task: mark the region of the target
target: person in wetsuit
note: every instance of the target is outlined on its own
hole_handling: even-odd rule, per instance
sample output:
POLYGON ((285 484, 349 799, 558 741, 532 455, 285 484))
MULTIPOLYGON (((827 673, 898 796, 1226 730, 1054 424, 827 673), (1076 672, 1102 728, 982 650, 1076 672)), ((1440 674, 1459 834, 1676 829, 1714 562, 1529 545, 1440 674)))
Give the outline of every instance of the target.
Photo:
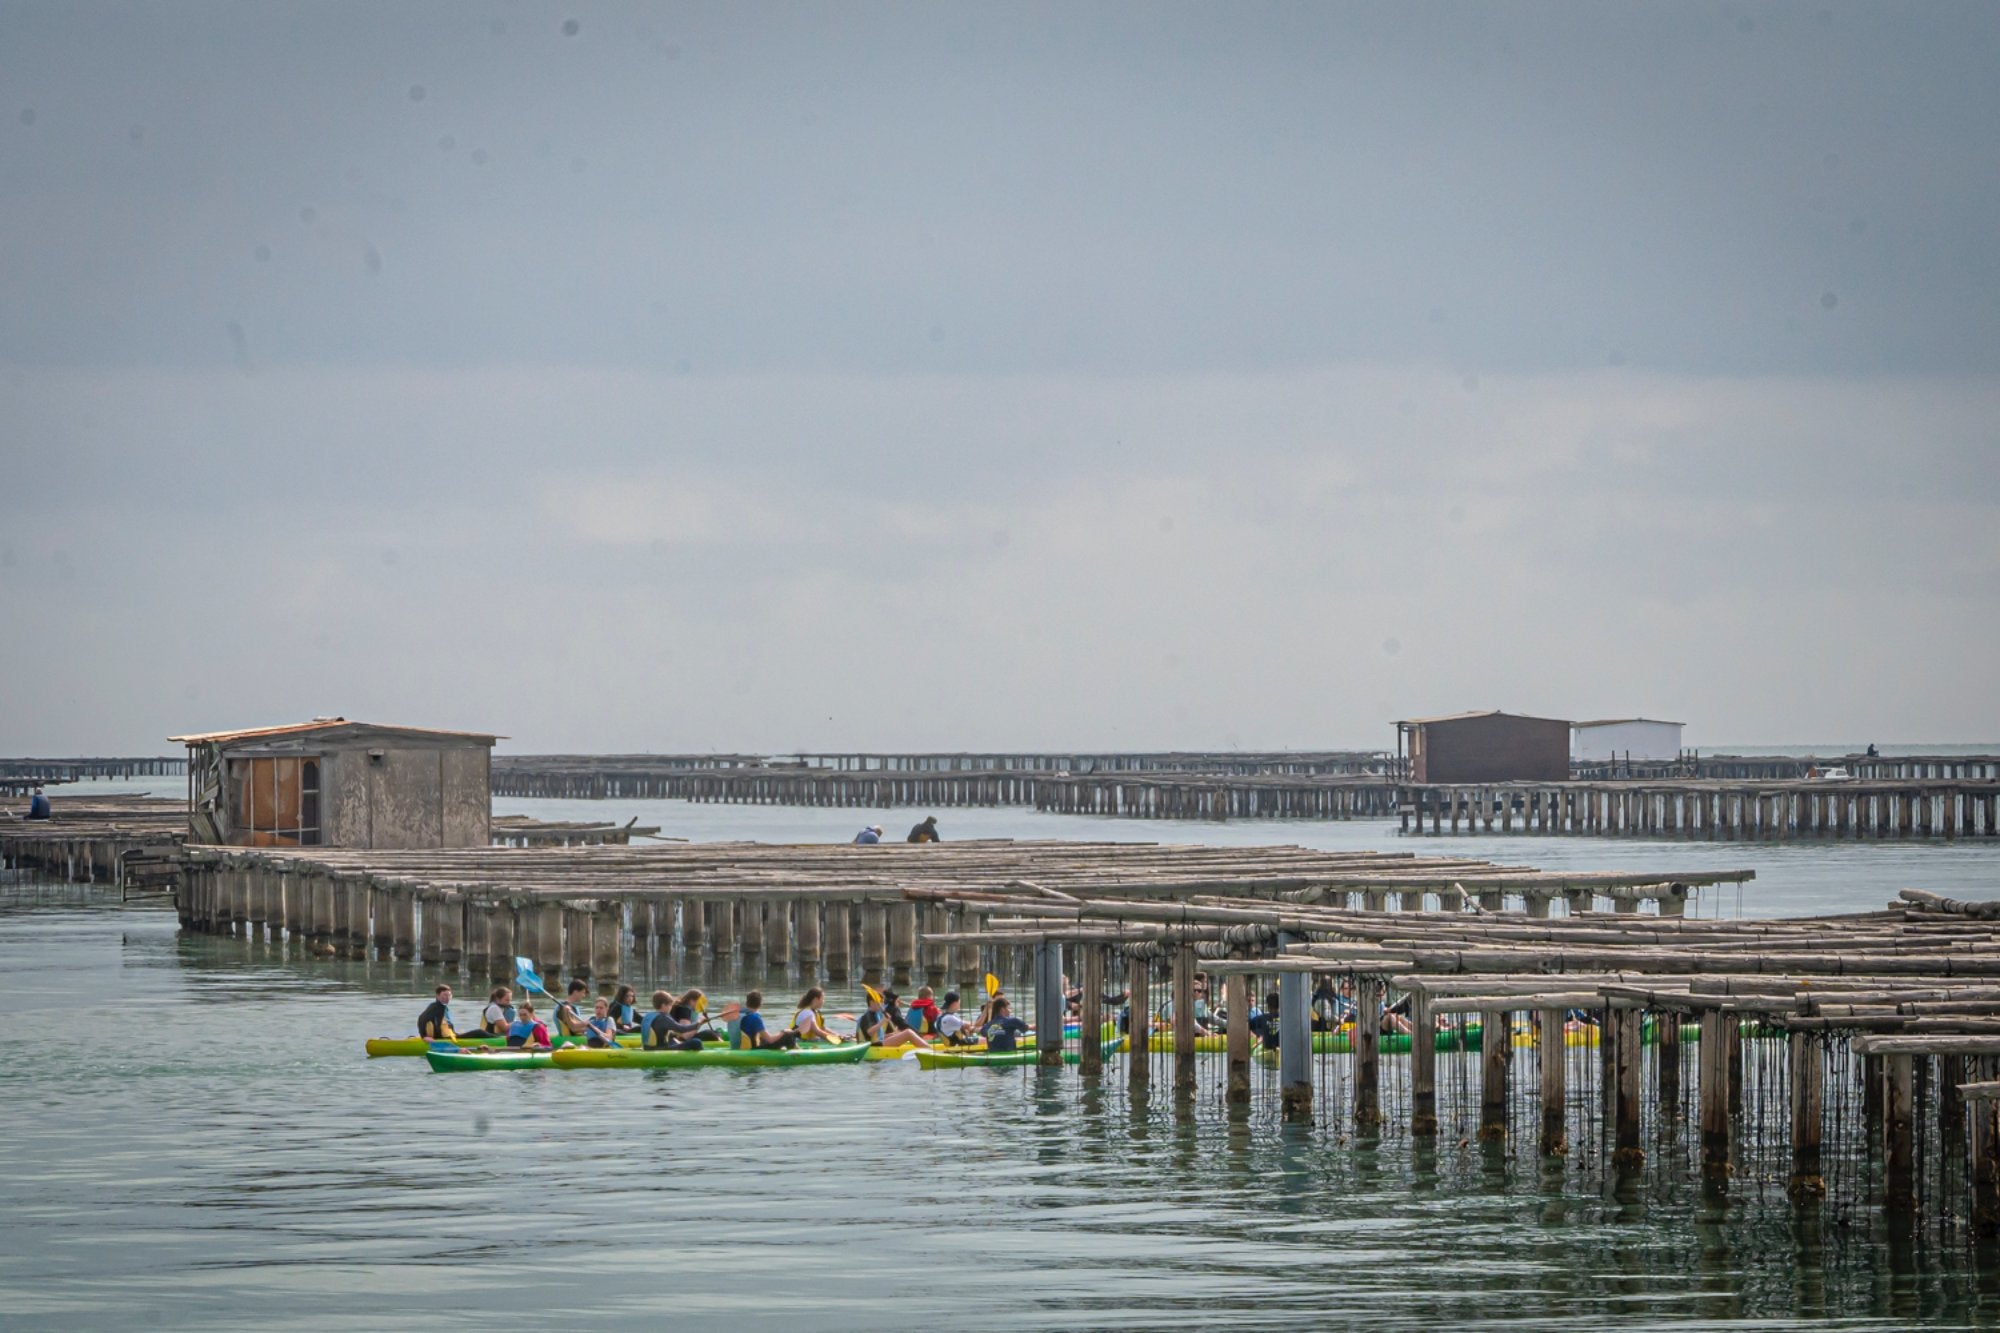
POLYGON ((449 1007, 453 993, 448 985, 441 985, 436 988, 434 1000, 422 1012, 418 1021, 418 1035, 430 1041, 451 1041, 457 1037, 450 1020, 449 1007))

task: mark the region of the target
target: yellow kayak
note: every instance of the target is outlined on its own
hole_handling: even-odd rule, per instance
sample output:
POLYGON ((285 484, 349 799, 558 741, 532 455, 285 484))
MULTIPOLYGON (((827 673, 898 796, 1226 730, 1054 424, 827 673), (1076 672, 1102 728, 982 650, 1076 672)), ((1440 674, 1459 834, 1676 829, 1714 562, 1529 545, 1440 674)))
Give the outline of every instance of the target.
MULTIPOLYGON (((403 1037, 378 1037, 366 1039, 365 1052, 370 1058, 393 1057, 422 1057, 429 1053, 431 1042, 421 1036, 403 1037)), ((453 1044, 464 1050, 487 1048, 505 1048, 505 1037, 480 1035, 462 1035, 455 1038, 453 1044)), ((584 1045, 583 1037, 552 1036, 552 1049, 570 1045, 584 1045)), ((636 1047, 641 1044, 639 1034, 623 1034, 616 1039, 619 1046, 636 1047)))

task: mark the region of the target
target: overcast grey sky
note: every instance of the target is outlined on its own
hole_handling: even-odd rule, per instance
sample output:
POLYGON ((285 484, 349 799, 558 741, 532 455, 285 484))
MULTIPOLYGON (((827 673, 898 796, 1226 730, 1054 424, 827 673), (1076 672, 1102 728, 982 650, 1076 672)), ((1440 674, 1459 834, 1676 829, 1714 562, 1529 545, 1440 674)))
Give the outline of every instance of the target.
POLYGON ((1393 717, 1472 708, 1687 719, 1690 741, 2000 740, 2000 9, 1992 5, 1290 5, 24 4, 0 2, 0 753, 155 752, 168 732, 332 714, 507 732, 512 750, 1386 745, 1393 717))

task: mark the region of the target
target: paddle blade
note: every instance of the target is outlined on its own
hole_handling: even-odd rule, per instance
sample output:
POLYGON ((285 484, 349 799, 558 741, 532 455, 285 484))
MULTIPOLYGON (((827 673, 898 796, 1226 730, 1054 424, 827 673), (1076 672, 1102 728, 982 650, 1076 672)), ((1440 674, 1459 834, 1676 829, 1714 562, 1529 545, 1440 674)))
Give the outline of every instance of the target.
POLYGON ((695 1009, 698 1014, 706 1015, 708 1006, 705 994, 697 998, 695 1005, 695 1009))
POLYGON ((524 957, 516 957, 516 984, 526 990, 548 996, 547 990, 533 967, 531 959, 524 957))
POLYGON ((989 1000, 993 998, 998 994, 1000 987, 999 979, 992 972, 984 975, 984 989, 989 1000))
POLYGON ((883 1002, 883 995, 873 987, 864 982, 861 987, 872 1005, 880 1006, 883 1002))
POLYGON ((715 1017, 725 1023, 735 1020, 740 1014, 743 1008, 740 1003, 732 1002, 724 1007, 715 1017))

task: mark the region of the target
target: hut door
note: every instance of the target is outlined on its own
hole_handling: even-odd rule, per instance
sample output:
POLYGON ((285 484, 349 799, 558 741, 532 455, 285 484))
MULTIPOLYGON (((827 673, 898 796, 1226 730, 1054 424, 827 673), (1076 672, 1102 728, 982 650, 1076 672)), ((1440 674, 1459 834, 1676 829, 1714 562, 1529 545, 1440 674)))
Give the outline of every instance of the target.
POLYGON ((319 845, 320 763, 316 758, 262 757, 236 761, 240 786, 243 841, 252 846, 319 845))

